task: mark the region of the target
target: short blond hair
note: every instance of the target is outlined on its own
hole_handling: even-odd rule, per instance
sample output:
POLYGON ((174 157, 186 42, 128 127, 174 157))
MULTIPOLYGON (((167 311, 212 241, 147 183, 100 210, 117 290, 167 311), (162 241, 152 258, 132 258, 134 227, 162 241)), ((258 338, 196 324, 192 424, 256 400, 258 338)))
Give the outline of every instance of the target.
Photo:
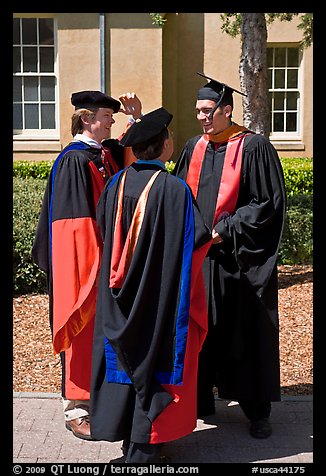
POLYGON ((84 129, 82 120, 81 117, 87 115, 90 119, 94 119, 96 114, 97 110, 92 110, 84 108, 82 108, 75 111, 72 116, 71 123, 71 133, 73 137, 78 133, 82 133, 84 129))

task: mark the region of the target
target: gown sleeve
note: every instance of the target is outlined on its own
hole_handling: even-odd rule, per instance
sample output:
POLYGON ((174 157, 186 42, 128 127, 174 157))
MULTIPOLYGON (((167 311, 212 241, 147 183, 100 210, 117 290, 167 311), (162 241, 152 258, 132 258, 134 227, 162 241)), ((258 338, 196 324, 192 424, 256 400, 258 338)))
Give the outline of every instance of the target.
POLYGON ((92 175, 89 159, 81 154, 76 155, 72 152, 67 156, 63 157, 59 163, 53 181, 52 198, 50 204, 50 247, 53 281, 53 343, 55 354, 69 348, 74 337, 79 334, 95 314, 97 288, 96 283, 100 264, 101 242, 95 219, 95 204, 92 183, 92 175))
MULTIPOLYGON (((240 270, 245 274, 260 296, 275 266, 283 230, 286 200, 283 173, 277 153, 271 143, 262 136, 254 135, 245 146, 242 167, 242 181, 236 211, 231 215, 224 217, 214 228, 222 237, 226 247, 233 247, 234 255, 240 270)), ((223 244, 220 252, 223 256, 223 244)))

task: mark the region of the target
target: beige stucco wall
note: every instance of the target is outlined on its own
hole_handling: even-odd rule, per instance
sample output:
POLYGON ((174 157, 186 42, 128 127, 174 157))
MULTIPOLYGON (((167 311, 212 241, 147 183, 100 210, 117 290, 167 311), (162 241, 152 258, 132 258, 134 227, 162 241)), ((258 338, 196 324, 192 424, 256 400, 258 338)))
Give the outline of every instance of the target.
POLYGON ((59 80, 60 128, 60 136, 62 144, 66 145, 72 138, 70 130, 71 124, 71 117, 74 109, 70 102, 71 94, 76 91, 83 90, 100 90, 100 44, 99 13, 81 13, 77 15, 73 14, 58 14, 58 63, 60 82, 59 80))
MULTIPOLYGON (((221 31, 222 22, 220 17, 221 13, 205 13, 205 47, 204 62, 205 74, 227 84, 236 89, 241 90, 239 80, 239 63, 241 50, 240 37, 234 38, 227 34, 221 31)), ((234 94, 234 105, 233 120, 238 123, 242 123, 242 96, 238 94, 234 94)))
MULTIPOLYGON (((165 107, 175 115, 171 125, 175 139, 174 161, 188 138, 201 132, 195 113, 196 92, 206 81, 195 73, 200 71, 239 89, 239 79, 240 37, 234 38, 221 31, 220 13, 165 13, 166 22, 163 28, 152 25, 149 13, 105 13, 105 91, 115 97, 127 91, 135 91, 142 100, 144 113, 161 106, 165 107)), ((100 26, 99 13, 52 13, 58 24, 58 64, 59 85, 58 98, 60 115, 59 122, 60 137, 50 141, 14 141, 14 159, 54 159, 60 150, 71 140, 70 125, 73 109, 70 103, 71 92, 85 89, 101 89, 100 26)), ((312 84, 313 68, 312 47, 304 51, 304 69, 301 117, 303 121, 300 147, 295 150, 279 150, 280 156, 313 156, 313 133, 312 84)), ((297 29, 298 20, 291 22, 274 22, 268 29, 268 42, 300 42, 303 32, 297 29)), ((127 117, 120 113, 115 116, 116 122, 112 129, 112 137, 117 137, 123 130, 127 122, 127 117)), ((242 107, 241 96, 235 94, 234 120, 242 124, 242 107)), ((30 13, 17 15, 34 16, 30 13)), ((36 14, 46 16, 50 14, 36 14)))
MULTIPOLYGON (((106 65, 105 71, 106 77, 106 92, 116 98, 120 95, 127 92, 135 92, 142 101, 143 111, 145 113, 162 106, 162 29, 152 25, 150 15, 146 13, 127 14, 123 13, 112 13, 106 14, 105 31, 106 65)), ((129 116, 120 113, 114 116, 116 121, 112 128, 112 137, 117 137, 123 132, 129 116)))

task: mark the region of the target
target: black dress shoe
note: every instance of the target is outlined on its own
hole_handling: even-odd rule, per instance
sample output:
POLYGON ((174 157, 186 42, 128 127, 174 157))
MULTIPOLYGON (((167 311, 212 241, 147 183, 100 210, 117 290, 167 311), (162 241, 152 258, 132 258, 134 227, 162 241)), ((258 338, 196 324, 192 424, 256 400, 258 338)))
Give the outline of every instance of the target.
POLYGON ((269 418, 265 418, 255 421, 251 421, 250 427, 249 430, 251 436, 257 438, 268 438, 272 433, 272 429, 269 418))

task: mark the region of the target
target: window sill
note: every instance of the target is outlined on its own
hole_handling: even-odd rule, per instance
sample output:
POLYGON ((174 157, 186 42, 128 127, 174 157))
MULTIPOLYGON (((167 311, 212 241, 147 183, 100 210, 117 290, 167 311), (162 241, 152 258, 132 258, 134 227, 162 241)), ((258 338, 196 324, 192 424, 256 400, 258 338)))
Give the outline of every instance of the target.
POLYGON ((271 138, 271 142, 275 149, 280 150, 305 150, 305 146, 303 142, 295 141, 286 141, 272 140, 271 138))
POLYGON ((63 149, 59 140, 15 140, 14 138, 13 145, 13 152, 59 152, 63 149))

